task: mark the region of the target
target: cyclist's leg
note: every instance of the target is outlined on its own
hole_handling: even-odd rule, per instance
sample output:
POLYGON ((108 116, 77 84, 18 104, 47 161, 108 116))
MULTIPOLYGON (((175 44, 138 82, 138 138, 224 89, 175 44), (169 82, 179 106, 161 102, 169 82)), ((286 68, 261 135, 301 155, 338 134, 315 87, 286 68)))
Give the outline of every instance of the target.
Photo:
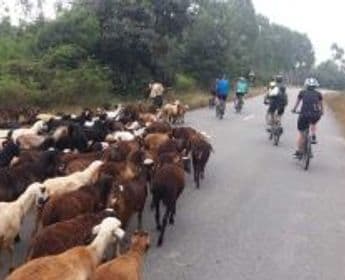
POLYGON ((310 127, 311 137, 312 135, 312 140, 313 144, 316 144, 317 142, 316 135, 317 129, 317 125, 321 117, 320 116, 316 116, 312 118, 311 117, 310 127))
POLYGON ((285 111, 285 107, 284 106, 280 106, 280 108, 278 108, 277 113, 277 119, 276 119, 279 124, 281 125, 282 121, 282 117, 283 117, 285 111))
POLYGON ((234 99, 234 106, 236 107, 239 103, 240 93, 238 92, 237 91, 234 99))
POLYGON ((304 135, 304 131, 308 129, 309 129, 309 121, 305 116, 301 115, 300 115, 298 119, 298 125, 297 123, 298 130, 297 145, 297 149, 296 154, 300 154, 303 152, 304 146, 304 140, 305 142, 304 135))
POLYGON ((239 99, 240 104, 243 105, 244 103, 244 95, 242 94, 240 94, 239 99))
POLYGON ((276 102, 272 99, 269 106, 267 116, 267 125, 269 129, 273 124, 274 120, 274 116, 277 109, 276 102))

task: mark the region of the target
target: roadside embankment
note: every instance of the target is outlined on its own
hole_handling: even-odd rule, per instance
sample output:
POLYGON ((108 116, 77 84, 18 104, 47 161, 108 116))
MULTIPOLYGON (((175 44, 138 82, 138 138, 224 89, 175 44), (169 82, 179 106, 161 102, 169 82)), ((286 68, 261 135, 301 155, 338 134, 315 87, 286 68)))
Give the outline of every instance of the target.
POLYGON ((341 92, 337 93, 332 92, 325 95, 325 101, 328 106, 332 111, 333 112, 335 117, 340 124, 344 135, 345 137, 345 92, 341 92))

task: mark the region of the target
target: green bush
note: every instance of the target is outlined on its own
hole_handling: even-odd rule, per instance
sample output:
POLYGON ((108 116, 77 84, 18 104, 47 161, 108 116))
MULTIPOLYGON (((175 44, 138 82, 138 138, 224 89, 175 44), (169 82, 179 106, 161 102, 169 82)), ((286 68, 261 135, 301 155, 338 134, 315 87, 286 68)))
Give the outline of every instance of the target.
POLYGON ((45 107, 53 107, 57 105, 82 105, 101 104, 108 101, 111 98, 112 84, 108 71, 95 61, 89 60, 83 62, 78 68, 72 69, 61 69, 57 68, 51 69, 46 68, 43 63, 29 63, 13 61, 1 67, 0 78, 0 101, 1 105, 10 106, 21 103, 39 105, 45 107))
POLYGON ((0 102, 1 106, 17 106, 20 104, 36 104, 37 96, 37 92, 27 86, 19 81, 7 76, 0 79, 0 102))
POLYGON ((50 50, 48 52, 43 58, 43 63, 47 65, 47 67, 52 68, 56 68, 54 67, 65 69, 70 69, 77 68, 82 61, 86 59, 87 55, 87 51, 82 48, 76 45, 64 45, 57 47, 50 50))
POLYGON ((188 76, 183 74, 177 74, 176 76, 175 87, 177 91, 186 91, 191 90, 196 88, 196 80, 191 77, 188 76))

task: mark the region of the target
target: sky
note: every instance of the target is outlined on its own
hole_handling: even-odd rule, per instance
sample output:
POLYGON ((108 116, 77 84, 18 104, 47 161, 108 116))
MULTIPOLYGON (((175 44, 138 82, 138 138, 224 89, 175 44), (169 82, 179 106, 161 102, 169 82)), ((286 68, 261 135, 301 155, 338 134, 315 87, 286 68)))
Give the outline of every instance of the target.
POLYGON ((257 13, 265 15, 272 21, 286 26, 300 32, 307 34, 311 40, 315 48, 316 58, 318 63, 327 59, 331 56, 330 46, 336 41, 340 46, 345 47, 345 31, 344 33, 345 19, 344 13, 345 7, 345 0, 252 0, 254 4, 257 13))

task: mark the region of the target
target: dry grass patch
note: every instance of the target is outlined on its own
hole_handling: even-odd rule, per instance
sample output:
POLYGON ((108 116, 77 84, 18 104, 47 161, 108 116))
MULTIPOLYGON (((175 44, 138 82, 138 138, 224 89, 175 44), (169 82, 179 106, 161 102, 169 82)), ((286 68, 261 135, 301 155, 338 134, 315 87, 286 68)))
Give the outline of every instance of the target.
POLYGON ((342 128, 344 136, 345 134, 345 94, 344 92, 342 93, 329 93, 325 95, 325 99, 326 103, 328 106, 333 112, 336 118, 339 122, 342 128))
MULTIPOLYGON (((208 106, 209 100, 211 96, 209 92, 202 90, 197 89, 193 90, 181 93, 182 92, 169 91, 165 96, 166 102, 173 102, 176 100, 180 100, 184 104, 188 104, 191 109, 192 110, 208 106)), ((137 102, 142 102, 144 103, 149 102, 144 99, 124 98, 115 98, 111 100, 105 100, 104 103, 108 103, 112 105, 118 104, 120 103, 125 104, 129 104, 137 102)), ((71 113, 79 113, 83 110, 81 106, 60 106, 49 110, 52 113, 62 112, 71 113)), ((264 94, 264 88, 251 88, 247 98, 252 98, 264 94)), ((234 93, 232 90, 231 95, 231 101, 234 97, 234 93)), ((91 109, 95 109, 94 106, 90 106, 91 109)))

